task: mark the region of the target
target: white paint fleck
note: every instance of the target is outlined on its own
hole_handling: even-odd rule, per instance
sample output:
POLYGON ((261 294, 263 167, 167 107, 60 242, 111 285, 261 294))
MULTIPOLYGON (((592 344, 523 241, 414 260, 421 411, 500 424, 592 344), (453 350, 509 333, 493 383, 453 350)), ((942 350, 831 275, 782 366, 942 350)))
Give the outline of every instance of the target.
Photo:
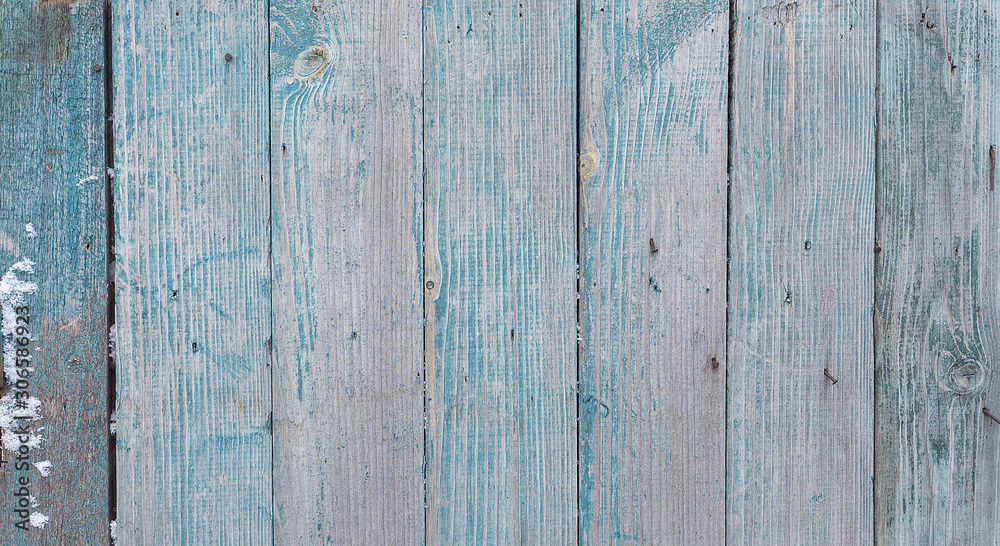
POLYGON ((111 436, 116 436, 117 428, 117 420, 116 411, 112 411, 110 418, 109 429, 111 436))
POLYGON ((110 536, 112 544, 116 544, 117 536, 117 520, 110 520, 110 536))
POLYGON ((33 225, 34 224, 30 222, 25 225, 25 229, 27 233, 27 237, 32 238, 37 237, 37 232, 33 225))
POLYGON ((112 359, 116 359, 116 349, 117 329, 117 325, 113 325, 109 328, 108 337, 108 349, 109 351, 108 356, 112 359))
POLYGON ((0 438, 0 443, 7 449, 11 451, 16 451, 20 446, 25 445, 30 449, 35 449, 39 447, 44 440, 44 438, 29 432, 27 441, 23 441, 23 434, 19 435, 12 430, 6 430, 0 438))
MULTIPOLYGON (((33 273, 35 264, 29 260, 23 259, 10 267, 0 279, 0 313, 2 317, 0 332, 2 339, 2 356, 4 372, 9 384, 15 384, 18 378, 16 335, 18 326, 16 308, 25 303, 25 295, 37 291, 37 284, 19 279, 17 273, 33 273)), ((43 438, 33 433, 19 434, 14 432, 14 421, 20 419, 36 420, 40 418, 39 411, 42 403, 36 398, 30 397, 21 401, 22 407, 18 408, 18 401, 12 392, 0 399, 0 426, 5 430, 0 439, 0 445, 9 450, 17 450, 22 444, 33 450, 42 444, 43 438), (28 441, 22 441, 26 435, 28 441)))
POLYGON ((0 279, 0 309, 2 309, 2 326, 3 350, 2 348, 4 370, 9 383, 12 384, 17 382, 16 351, 14 336, 17 328, 15 308, 25 303, 24 295, 37 291, 37 283, 19 280, 16 273, 33 273, 35 264, 30 260, 24 259, 12 265, 0 279))
POLYGON ((17 419, 22 419, 37 420, 41 418, 39 410, 41 406, 40 400, 34 397, 30 397, 23 401, 21 409, 17 407, 17 402, 14 395, 11 393, 0 398, 0 428, 7 429, 15 428, 17 419))
POLYGON ((50 461, 47 460, 38 462, 34 463, 34 465, 38 470, 40 474, 44 477, 48 477, 51 472, 52 464, 50 461))
POLYGON ((39 528, 43 528, 47 525, 49 521, 49 517, 39 512, 33 512, 30 516, 30 522, 33 527, 39 528))
POLYGON ((38 506, 39 504, 36 497, 33 495, 29 495, 28 498, 29 498, 30 506, 33 508, 38 506))

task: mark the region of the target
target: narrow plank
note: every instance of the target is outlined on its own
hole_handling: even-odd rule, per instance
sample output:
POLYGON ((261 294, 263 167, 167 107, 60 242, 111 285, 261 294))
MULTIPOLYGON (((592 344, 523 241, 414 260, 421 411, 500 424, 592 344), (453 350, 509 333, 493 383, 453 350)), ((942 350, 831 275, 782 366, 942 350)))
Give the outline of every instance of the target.
POLYGON ((984 404, 1000 411, 992 377, 1000 351, 1000 270, 996 267, 1000 245, 1000 203, 995 184, 995 147, 1000 146, 1000 114, 997 90, 1000 86, 1000 12, 993 1, 919 2, 880 2, 880 30, 878 240, 876 329, 877 369, 876 536, 879 542, 903 544, 994 544, 1000 541, 1000 478, 1000 426, 982 413, 984 404))
POLYGON ((5 145, 0 152, 0 276, 0 295, 4 325, 3 358, 7 381, 0 410, 6 420, 0 468, 0 534, 8 544, 107 544, 109 534, 107 489, 108 451, 106 364, 107 324, 104 99, 104 73, 93 69, 104 62, 102 2, 95 0, 73 2, 7 2, 0 4, 0 137, 5 145), (19 415, 38 417, 7 421, 19 392, 37 399, 19 415), (22 444, 13 431, 22 425, 41 441, 38 447, 19 454, 22 444), (18 362, 19 339, 29 340, 30 362, 18 362), (36 502, 16 494, 26 479, 26 490, 36 502), (20 499, 26 499, 26 513, 15 513, 20 499), (34 465, 51 463, 47 477, 34 465), (14 265, 34 263, 32 273, 14 265), (26 321, 27 332, 15 330, 26 321), (16 281, 35 285, 32 290, 16 281))
POLYGON ((268 258, 269 188, 267 18, 266 5, 258 2, 185 3, 156 0, 122 0, 112 5, 115 96, 116 226, 118 538, 125 544, 271 544, 272 535, 269 337, 270 296, 268 258))
POLYGON ((874 0, 839 0, 812 2, 739 1, 734 19, 730 228, 730 318, 727 455, 728 541, 732 543, 847 544, 872 542, 873 419, 873 362, 875 42, 876 18, 874 0), (827 368, 837 383, 825 378, 827 368))
POLYGON ((438 0, 425 7, 425 250, 427 454, 428 544, 505 543, 566 544, 577 540, 576 319, 576 226, 575 213, 576 3, 568 1, 438 0))
POLYGON ((423 437, 423 308, 421 266, 422 217, 421 4, 396 0, 365 0, 345 4, 308 0, 280 0, 272 3, 271 26, 274 319, 273 373, 275 433, 275 544, 420 544, 424 536, 423 437))
POLYGON ((727 116, 729 2, 720 0, 648 2, 635 0, 597 1, 583 3, 581 68, 582 298, 580 502, 581 544, 720 544, 725 542, 725 480, 727 116))

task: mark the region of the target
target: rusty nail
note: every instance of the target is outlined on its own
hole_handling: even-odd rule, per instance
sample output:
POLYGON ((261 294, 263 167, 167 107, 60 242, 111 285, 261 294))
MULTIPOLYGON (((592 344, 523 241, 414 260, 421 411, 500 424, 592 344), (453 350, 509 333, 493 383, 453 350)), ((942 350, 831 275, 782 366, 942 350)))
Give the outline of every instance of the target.
POLYGON ((839 381, 837 379, 832 376, 830 372, 828 367, 827 366, 824 370, 824 374, 827 378, 831 380, 832 384, 836 385, 835 384, 839 381))
POLYGON ((719 365, 719 364, 718 360, 716 356, 713 356, 711 360, 711 364, 713 369, 718 369, 719 365))
POLYGON ((876 242, 874 247, 874 251, 876 254, 881 252, 882 249, 878 243, 876 242))
POLYGON ((93 71, 95 72, 99 72, 102 70, 102 66, 99 64, 94 64, 93 67, 93 71))
POLYGON ((232 60, 233 58, 232 54, 230 53, 226 53, 224 57, 225 61, 228 62, 232 60))
POLYGON ((651 253, 655 253, 659 250, 653 238, 650 238, 649 241, 650 249, 651 253))
POLYGON ((435 285, 434 281, 430 280, 426 281, 425 286, 427 290, 432 290, 434 289, 435 285))
POLYGON ((989 417, 998 423, 1000 423, 1000 418, 997 417, 990 412, 988 408, 989 407, 983 406, 982 411, 985 415, 989 417))

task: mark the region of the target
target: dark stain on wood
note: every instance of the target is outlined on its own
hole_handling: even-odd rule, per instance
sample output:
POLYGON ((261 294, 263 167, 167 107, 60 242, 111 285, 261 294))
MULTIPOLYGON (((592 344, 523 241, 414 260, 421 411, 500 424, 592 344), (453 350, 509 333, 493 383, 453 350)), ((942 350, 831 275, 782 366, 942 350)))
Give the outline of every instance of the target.
POLYGON ((989 176, 990 183, 989 187, 991 192, 994 191, 995 168, 996 166, 996 145, 991 145, 989 149, 990 175, 989 176))
POLYGON ((62 63, 67 60, 73 31, 70 8, 76 4, 76 0, 43 0, 38 2, 6 3, 0 13, 0 43, 6 43, 5 52, 7 59, 24 63, 62 63))

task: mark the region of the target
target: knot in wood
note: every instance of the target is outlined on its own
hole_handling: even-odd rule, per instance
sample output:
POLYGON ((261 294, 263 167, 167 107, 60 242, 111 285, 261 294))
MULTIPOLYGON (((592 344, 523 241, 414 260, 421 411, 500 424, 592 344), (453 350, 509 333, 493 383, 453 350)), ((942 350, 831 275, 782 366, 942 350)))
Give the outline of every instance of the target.
POLYGON ((944 386, 949 390, 959 395, 969 394, 976 391, 983 383, 985 374, 982 364, 976 360, 969 357, 953 362, 946 372, 944 379, 944 386))
POLYGON ((320 74, 328 64, 330 60, 330 56, 329 52, 326 48, 319 46, 312 46, 299 54, 294 64, 294 73, 296 78, 300 80, 306 80, 314 78, 320 74))

